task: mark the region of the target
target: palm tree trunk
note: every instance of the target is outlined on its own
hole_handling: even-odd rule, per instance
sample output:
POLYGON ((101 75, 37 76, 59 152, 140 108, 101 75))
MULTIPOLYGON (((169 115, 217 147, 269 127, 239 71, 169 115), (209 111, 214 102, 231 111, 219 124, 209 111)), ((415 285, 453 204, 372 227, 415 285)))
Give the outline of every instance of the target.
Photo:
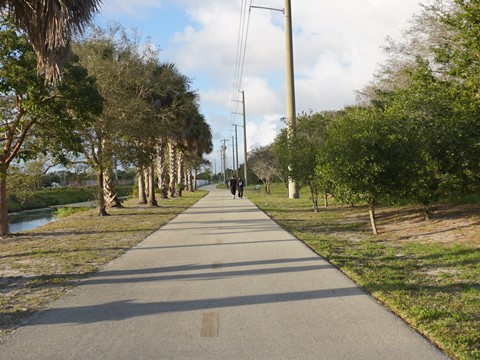
POLYGON ((151 183, 149 180, 150 172, 149 174, 149 169, 148 167, 144 169, 143 170, 143 174, 145 181, 145 192, 147 200, 148 203, 148 198, 150 195, 151 191, 150 187, 151 183))
POLYGON ((116 207, 118 208, 123 207, 119 199, 114 186, 111 169, 107 169, 104 173, 104 195, 107 208, 108 207, 116 207))
POLYGON ((175 148, 176 146, 173 140, 170 140, 168 145, 169 149, 169 193, 170 197, 175 197, 176 177, 176 153, 175 148))
POLYGON ((145 182, 144 171, 141 167, 137 169, 138 187, 138 193, 139 197, 138 200, 139 204, 146 204, 147 202, 147 198, 145 190, 145 182))
POLYGON ((147 175, 146 177, 146 181, 149 185, 148 186, 150 191, 149 192, 147 203, 147 206, 152 207, 158 207, 158 204, 156 200, 155 191, 155 171, 153 161, 152 163, 148 168, 148 170, 146 170, 147 175))
POLYGON ((160 193, 161 198, 165 199, 168 198, 167 175, 166 166, 166 162, 165 149, 162 139, 159 143, 157 151, 157 167, 158 185, 160 193))
POLYGON ((188 189, 188 191, 193 192, 194 190, 193 184, 192 181, 193 176, 192 172, 190 168, 186 168, 185 173, 185 182, 188 189))
POLYGON ((191 185, 192 191, 196 191, 197 189, 197 184, 196 186, 197 182, 197 170, 193 170, 193 176, 191 176, 190 182, 191 180, 191 185))
POLYGON ((109 215, 106 210, 106 204, 104 194, 104 172, 102 168, 101 167, 98 171, 97 175, 98 179, 98 198, 99 212, 99 216, 107 216, 109 215))
POLYGON ((184 155, 182 151, 177 151, 177 178, 176 195, 181 198, 184 185, 184 155))
POLYGON ((190 182, 190 174, 188 168, 189 167, 184 167, 183 175, 184 181, 184 187, 185 191, 191 191, 190 182))

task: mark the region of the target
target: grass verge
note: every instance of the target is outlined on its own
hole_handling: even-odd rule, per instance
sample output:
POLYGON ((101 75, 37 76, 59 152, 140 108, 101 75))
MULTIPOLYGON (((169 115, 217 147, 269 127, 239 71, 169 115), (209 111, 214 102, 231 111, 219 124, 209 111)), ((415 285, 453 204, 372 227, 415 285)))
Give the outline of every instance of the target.
POLYGON ((160 199, 158 209, 136 204, 136 199, 124 202, 125 209, 109 209, 110 217, 98 217, 96 209, 73 214, 41 227, 0 241, 0 336, 10 332, 27 317, 50 304, 83 279, 100 269, 105 265, 145 239, 149 235, 165 224, 205 195, 207 191, 198 191, 194 193, 185 192, 183 198, 167 199, 160 199))
POLYGON ((300 199, 288 199, 283 185, 274 185, 270 196, 261 191, 247 190, 245 195, 278 223, 336 266, 367 291, 452 357, 467 360, 480 359, 480 206, 443 205, 437 209, 436 216, 432 221, 422 221, 419 211, 415 207, 380 208, 378 214, 380 236, 371 235, 367 209, 336 206, 323 209, 314 214, 306 192, 301 192, 300 199))

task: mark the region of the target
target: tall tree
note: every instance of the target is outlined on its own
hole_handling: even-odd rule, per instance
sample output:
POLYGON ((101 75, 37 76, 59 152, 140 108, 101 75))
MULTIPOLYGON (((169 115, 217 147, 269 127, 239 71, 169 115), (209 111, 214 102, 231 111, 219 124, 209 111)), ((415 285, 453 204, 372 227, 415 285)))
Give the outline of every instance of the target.
POLYGON ((111 172, 113 164, 113 157, 123 162, 132 162, 146 152, 150 156, 146 148, 150 149, 154 146, 142 146, 146 144, 152 144, 148 140, 151 135, 151 120, 154 115, 153 105, 149 101, 149 96, 154 86, 151 80, 152 62, 149 52, 143 54, 138 40, 132 40, 127 32, 122 27, 113 27, 106 30, 95 28, 89 38, 75 44, 75 49, 79 54, 81 59, 92 75, 96 77, 100 92, 105 100, 104 109, 90 128, 78 129, 84 140, 82 151, 88 163, 97 172, 99 191, 99 216, 107 215, 106 207, 110 204, 106 203, 105 182, 105 175, 111 172))
POLYGON ((424 7, 422 12, 413 18, 411 25, 404 33, 402 40, 397 42, 390 41, 386 48, 388 59, 373 83, 363 92, 364 100, 404 119, 404 132, 416 137, 416 142, 422 149, 419 157, 413 165, 417 167, 416 181, 411 184, 413 198, 423 205, 426 218, 431 215, 431 207, 442 195, 456 193, 463 191, 478 191, 480 182, 480 166, 477 160, 480 155, 478 144, 480 136, 479 92, 480 88, 480 67, 475 60, 479 55, 478 42, 480 5, 473 1, 437 0, 424 7))
POLYGON ((173 63, 163 63, 158 65, 154 71, 153 76, 156 85, 155 90, 152 94, 155 103, 161 104, 159 115, 161 118, 161 128, 156 141, 158 154, 157 163, 157 174, 159 174, 159 184, 162 198, 167 191, 170 196, 175 196, 176 190, 178 184, 177 151, 182 148, 185 141, 186 136, 192 125, 192 116, 198 112, 198 95, 190 89, 191 80, 180 72, 173 63), (167 172, 169 181, 168 189, 165 188, 166 184, 167 172))
POLYGON ((191 119, 191 125, 183 135, 183 155, 184 165, 183 176, 185 184, 190 191, 195 190, 192 181, 192 176, 188 174, 195 174, 203 159, 203 154, 209 154, 213 150, 212 135, 210 127, 206 121, 205 117, 197 110, 190 115, 191 119))
POLYGON ((468 185, 472 162, 475 152, 474 145, 479 133, 472 125, 475 123, 459 104, 465 102, 465 93, 460 89, 464 86, 450 80, 443 80, 435 75, 428 63, 419 59, 417 63, 417 68, 408 72, 408 78, 402 88, 388 94, 383 95, 384 108, 386 112, 403 119, 402 130, 404 136, 413 138, 418 150, 418 157, 412 160, 411 168, 415 170, 415 176, 410 186, 411 190, 409 196, 424 206, 424 213, 427 219, 432 215, 431 206, 436 203, 441 196, 448 193, 457 192, 468 185))
POLYGON ((37 153, 50 151, 54 152, 59 156, 63 156, 63 150, 79 151, 79 138, 73 135, 73 128, 79 124, 89 124, 93 116, 101 112, 102 102, 93 79, 88 77, 87 71, 76 62, 77 58, 73 57, 66 65, 64 82, 59 86, 54 88, 46 84, 44 78, 37 76, 35 54, 27 39, 16 30, 8 19, 4 19, 0 26, 0 64, 0 102, 1 132, 5 135, 1 141, 3 150, 0 154, 0 235, 4 237, 8 232, 6 199, 7 193, 7 169, 15 158, 27 160, 35 157, 37 153))

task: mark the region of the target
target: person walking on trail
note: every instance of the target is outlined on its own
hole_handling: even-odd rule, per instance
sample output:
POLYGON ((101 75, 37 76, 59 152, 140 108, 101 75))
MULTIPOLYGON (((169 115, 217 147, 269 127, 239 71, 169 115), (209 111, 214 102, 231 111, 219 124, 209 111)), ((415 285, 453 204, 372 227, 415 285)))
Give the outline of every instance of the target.
POLYGON ((238 191, 238 196, 241 200, 243 198, 243 194, 244 186, 243 181, 239 176, 237 181, 238 191))
POLYGON ((237 181, 233 175, 229 181, 229 185, 232 196, 232 199, 235 199, 236 190, 237 186, 237 181))

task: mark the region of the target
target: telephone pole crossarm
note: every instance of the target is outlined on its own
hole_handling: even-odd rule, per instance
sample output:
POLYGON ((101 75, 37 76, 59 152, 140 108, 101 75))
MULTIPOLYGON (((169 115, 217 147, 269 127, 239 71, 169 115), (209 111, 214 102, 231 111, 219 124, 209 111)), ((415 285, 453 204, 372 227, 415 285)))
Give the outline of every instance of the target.
POLYGON ((281 9, 269 7, 257 6, 252 6, 254 5, 250 6, 250 9, 254 8, 259 9, 269 10, 282 12, 283 14, 285 13, 285 9, 281 9))

